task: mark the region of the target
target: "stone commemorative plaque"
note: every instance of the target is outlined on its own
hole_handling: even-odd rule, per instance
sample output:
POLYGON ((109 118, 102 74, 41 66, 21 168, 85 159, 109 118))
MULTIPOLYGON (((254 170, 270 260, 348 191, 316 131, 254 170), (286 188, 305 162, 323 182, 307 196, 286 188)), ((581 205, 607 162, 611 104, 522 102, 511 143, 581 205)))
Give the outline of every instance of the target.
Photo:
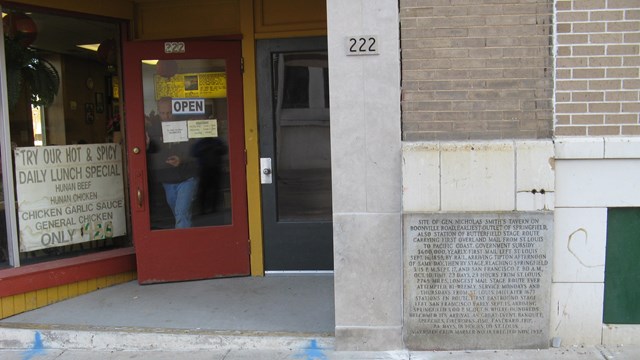
POLYGON ((404 215, 404 335, 406 346, 411 350, 434 350, 544 348, 549 347, 549 312, 551 269, 551 248, 553 233, 553 214, 549 212, 497 212, 493 213, 409 213, 404 215))

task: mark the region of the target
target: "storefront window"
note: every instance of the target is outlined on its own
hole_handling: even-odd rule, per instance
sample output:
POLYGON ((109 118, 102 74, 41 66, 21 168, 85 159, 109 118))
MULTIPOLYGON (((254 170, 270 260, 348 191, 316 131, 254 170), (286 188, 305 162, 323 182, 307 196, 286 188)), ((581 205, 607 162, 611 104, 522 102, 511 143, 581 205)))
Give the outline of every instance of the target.
POLYGON ((11 179, 5 179, 0 234, 0 268, 29 264, 131 245, 127 232, 125 184, 119 85, 119 23, 91 20, 9 7, 2 7, 6 89, 2 88, 6 101, 2 114, 3 142, 2 150, 3 176, 13 175, 11 179))

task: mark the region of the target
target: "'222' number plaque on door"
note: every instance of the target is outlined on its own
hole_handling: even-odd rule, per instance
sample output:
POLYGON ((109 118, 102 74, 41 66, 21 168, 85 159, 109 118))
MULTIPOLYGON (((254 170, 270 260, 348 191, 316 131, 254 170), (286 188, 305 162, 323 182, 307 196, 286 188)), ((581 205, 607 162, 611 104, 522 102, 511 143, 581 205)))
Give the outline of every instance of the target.
POLYGON ((185 53, 185 43, 183 42, 165 42, 164 45, 164 52, 168 54, 169 53, 185 53))

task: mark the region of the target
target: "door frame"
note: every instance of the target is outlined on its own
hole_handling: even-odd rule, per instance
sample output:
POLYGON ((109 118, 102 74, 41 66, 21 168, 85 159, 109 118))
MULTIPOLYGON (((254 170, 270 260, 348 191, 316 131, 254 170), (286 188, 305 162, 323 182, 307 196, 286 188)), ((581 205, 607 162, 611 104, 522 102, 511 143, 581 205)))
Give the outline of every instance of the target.
POLYGON ((125 123, 127 144, 126 145, 132 230, 138 265, 138 281, 142 283, 190 280, 228 276, 245 276, 250 274, 249 226, 248 219, 246 157, 244 121, 241 41, 233 39, 225 40, 205 38, 182 40, 168 40, 168 42, 183 42, 187 49, 186 53, 163 53, 165 40, 127 41, 123 42, 123 82, 127 119, 125 123), (146 149, 143 98, 140 62, 144 57, 154 57, 168 60, 220 58, 226 58, 227 94, 229 133, 229 158, 231 181, 232 220, 230 225, 166 230, 150 230, 147 167, 146 156, 139 154, 146 149), (219 251, 201 251, 206 241, 215 241, 219 251), (212 268, 204 269, 199 265, 206 262, 214 264, 212 268), (175 247, 176 241, 182 242, 183 247, 175 247), (193 247, 187 246, 185 241, 189 241, 193 247))

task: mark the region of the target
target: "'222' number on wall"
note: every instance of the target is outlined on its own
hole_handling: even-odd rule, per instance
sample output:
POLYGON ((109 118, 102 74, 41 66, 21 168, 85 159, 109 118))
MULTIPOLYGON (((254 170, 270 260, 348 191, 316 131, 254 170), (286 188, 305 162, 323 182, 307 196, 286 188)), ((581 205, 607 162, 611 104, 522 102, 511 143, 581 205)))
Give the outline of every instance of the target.
POLYGON ((377 45, 377 38, 374 36, 362 36, 358 37, 348 37, 348 55, 373 55, 378 54, 377 45))

